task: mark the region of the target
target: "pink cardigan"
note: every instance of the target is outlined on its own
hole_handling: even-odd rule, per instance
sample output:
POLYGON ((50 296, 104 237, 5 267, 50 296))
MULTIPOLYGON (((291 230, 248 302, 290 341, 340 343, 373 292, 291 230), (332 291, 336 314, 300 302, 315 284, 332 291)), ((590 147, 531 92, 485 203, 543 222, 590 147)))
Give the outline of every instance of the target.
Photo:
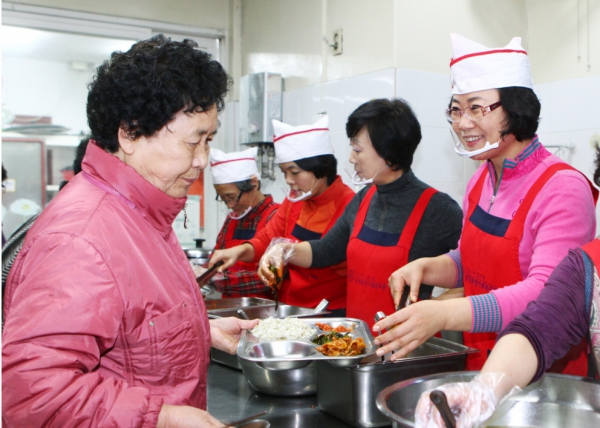
MULTIPOLYGON (((472 331, 499 331, 523 311, 529 302, 537 298, 550 274, 570 249, 580 246, 594 239, 596 228, 595 207, 589 183, 581 173, 567 170, 556 173, 541 190, 531 208, 525 225, 523 238, 520 245, 519 256, 523 280, 515 284, 484 295, 470 297, 473 313, 472 331), (492 328, 481 326, 490 325, 489 319, 498 320, 492 328)), ((463 213, 466 218, 468 196, 472 188, 486 168, 490 171, 490 178, 484 185, 479 203, 480 207, 490 214, 505 219, 511 218, 532 184, 549 166, 563 161, 546 150, 536 136, 530 145, 514 159, 506 159, 500 179, 500 183, 494 202, 490 205, 496 179, 492 164, 488 161, 478 169, 468 183, 463 203, 463 213)), ((449 253, 457 267, 457 287, 462 286, 462 274, 459 249, 449 253)), ((482 257, 494 257, 491 253, 482 257)))

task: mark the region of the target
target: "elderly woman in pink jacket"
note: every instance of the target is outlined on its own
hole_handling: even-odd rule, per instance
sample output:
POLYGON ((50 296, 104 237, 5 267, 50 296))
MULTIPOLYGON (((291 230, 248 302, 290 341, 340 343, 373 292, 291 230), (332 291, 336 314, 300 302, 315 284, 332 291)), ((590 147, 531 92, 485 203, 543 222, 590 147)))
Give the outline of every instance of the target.
MULTIPOLYGON (((522 312, 530 301, 536 299, 552 271, 571 248, 579 247, 593 239, 596 228, 595 211, 596 190, 585 176, 548 151, 536 135, 541 106, 532 88, 528 57, 517 37, 503 48, 491 49, 458 35, 451 35, 454 54, 451 64, 452 96, 446 115, 456 139, 457 154, 483 162, 468 183, 463 203, 463 229, 458 248, 446 255, 416 260, 393 273, 389 281, 397 304, 405 286, 409 286, 414 302, 421 283, 460 290, 459 295, 465 297, 415 303, 380 322, 374 329, 381 329, 397 324, 401 325, 376 339, 377 343, 389 343, 377 352, 383 354, 393 349, 402 348, 392 358, 400 358, 440 330, 464 331, 464 343, 481 351, 468 357, 466 369, 477 370, 482 368, 500 330, 522 312)), ((587 343, 581 343, 553 368, 562 373, 587 375, 587 343)))
POLYGON ((210 345, 234 353, 242 329, 252 328, 258 322, 233 319, 209 320, 190 265, 172 228, 173 219, 184 209, 188 190, 207 163, 208 147, 218 129, 217 113, 222 109, 230 80, 220 64, 189 40, 173 42, 161 35, 134 45, 127 53, 116 52, 100 67, 90 87, 87 110, 92 136, 83 161, 82 170, 47 207, 32 226, 7 280, 4 303, 2 416, 5 426, 220 427, 224 425, 206 413, 206 387, 210 345))

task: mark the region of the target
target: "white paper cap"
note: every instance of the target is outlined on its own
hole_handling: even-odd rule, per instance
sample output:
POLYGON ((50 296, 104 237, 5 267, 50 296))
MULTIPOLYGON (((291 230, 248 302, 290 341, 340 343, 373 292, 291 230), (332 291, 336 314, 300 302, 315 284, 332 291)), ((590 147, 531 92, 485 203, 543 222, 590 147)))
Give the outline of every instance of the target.
POLYGON ((274 145, 277 164, 328 154, 333 154, 333 149, 330 140, 328 125, 328 117, 324 116, 312 125, 302 125, 295 127, 276 120, 272 120, 274 131, 274 145))
POLYGON ((526 51, 521 47, 521 37, 514 37, 507 46, 500 48, 488 48, 457 34, 450 34, 453 51, 453 57, 450 63, 452 88, 452 94, 464 94, 484 90, 508 87, 520 87, 533 88, 533 82, 531 77, 529 60, 526 51))
POLYGON ((254 176, 260 179, 255 158, 257 153, 258 147, 253 147, 240 152, 236 152, 226 153, 220 150, 213 148, 210 149, 210 158, 211 172, 213 180, 213 184, 224 184, 237 182, 247 180, 254 176))

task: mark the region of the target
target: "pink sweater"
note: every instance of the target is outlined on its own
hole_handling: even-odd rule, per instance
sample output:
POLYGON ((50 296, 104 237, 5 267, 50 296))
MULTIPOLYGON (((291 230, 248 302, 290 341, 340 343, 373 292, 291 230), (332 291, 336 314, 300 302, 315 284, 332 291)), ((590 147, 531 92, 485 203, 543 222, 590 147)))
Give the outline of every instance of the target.
MULTIPOLYGON (((523 280, 513 285, 483 295, 470 297, 473 313, 472 331, 477 332, 501 330, 526 308, 529 302, 536 299, 552 271, 571 249, 581 246, 594 238, 596 229, 595 207, 590 186, 584 176, 577 171, 565 170, 557 173, 551 178, 537 196, 531 208, 524 227, 524 234, 518 251, 523 280)), ((485 170, 489 169, 491 179, 485 182, 479 203, 480 207, 490 214, 505 219, 511 219, 520 203, 533 183, 549 166, 563 161, 546 150, 536 136, 530 145, 514 159, 505 159, 500 184, 493 203, 491 201, 496 181, 493 166, 489 160, 478 169, 468 183, 463 203, 463 213, 466 219, 469 192, 485 170)), ((457 287, 462 286, 462 272, 459 249, 449 253, 457 267, 457 287)), ((491 253, 482 257, 494 257, 491 253)))

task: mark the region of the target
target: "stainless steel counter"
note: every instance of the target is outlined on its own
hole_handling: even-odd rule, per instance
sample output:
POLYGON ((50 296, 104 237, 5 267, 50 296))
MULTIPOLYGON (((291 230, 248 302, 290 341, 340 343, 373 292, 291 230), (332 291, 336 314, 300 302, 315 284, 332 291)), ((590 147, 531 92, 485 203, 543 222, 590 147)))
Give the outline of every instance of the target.
POLYGON ((214 363, 210 363, 208 381, 208 411, 215 417, 221 420, 232 420, 249 416, 267 410, 268 414, 261 417, 271 422, 271 428, 350 428, 350 425, 326 413, 318 407, 316 395, 300 397, 282 397, 272 396, 256 392, 249 385, 242 372, 237 370, 214 363))

